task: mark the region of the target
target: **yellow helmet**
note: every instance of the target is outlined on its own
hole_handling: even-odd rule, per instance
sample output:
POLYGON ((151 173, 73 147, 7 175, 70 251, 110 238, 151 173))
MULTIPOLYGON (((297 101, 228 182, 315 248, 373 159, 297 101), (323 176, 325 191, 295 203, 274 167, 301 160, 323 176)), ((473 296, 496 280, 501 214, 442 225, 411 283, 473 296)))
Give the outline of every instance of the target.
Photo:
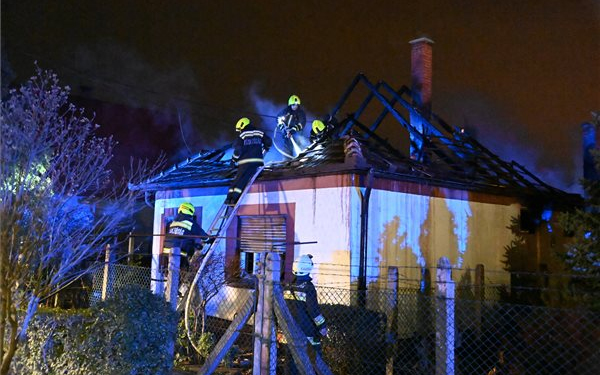
POLYGON ((296 95, 292 95, 288 100, 288 105, 293 105, 295 104, 300 105, 301 103, 300 98, 296 95))
POLYGON ((180 205, 178 209, 178 213, 181 213, 189 215, 194 215, 195 211, 195 207, 190 203, 186 202, 180 205))
POLYGON ((325 125, 322 121, 318 120, 314 120, 312 124, 312 129, 314 133, 320 133, 324 131, 325 129, 325 125))
POLYGON ((241 131, 247 126, 251 123, 250 119, 246 117, 244 117, 239 119, 236 125, 236 131, 240 132, 241 131))

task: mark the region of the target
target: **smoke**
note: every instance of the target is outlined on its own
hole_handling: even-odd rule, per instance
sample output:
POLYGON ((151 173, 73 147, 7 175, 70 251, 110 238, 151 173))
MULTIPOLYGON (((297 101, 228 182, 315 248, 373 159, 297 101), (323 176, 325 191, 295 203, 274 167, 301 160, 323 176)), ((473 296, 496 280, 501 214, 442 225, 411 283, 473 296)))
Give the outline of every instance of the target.
MULTIPOLYGON (((176 162, 206 149, 220 148, 231 141, 231 135, 221 114, 215 109, 202 104, 202 92, 193 69, 189 64, 183 63, 165 68, 153 65, 133 48, 110 40, 104 40, 92 45, 80 46, 74 53, 73 59, 74 69, 70 72, 75 94, 92 97, 105 102, 121 104, 130 108, 147 110, 150 117, 145 124, 135 123, 133 119, 127 135, 121 142, 127 144, 134 140, 137 146, 144 149, 144 154, 152 155, 158 150, 164 150, 171 161, 176 162)), ((122 128, 116 131, 123 132, 122 128)))
POLYGON ((250 88, 248 94, 251 100, 255 110, 260 120, 254 118, 254 120, 259 122, 261 128, 268 133, 272 133, 276 127, 276 119, 277 113, 283 109, 287 105, 285 104, 276 103, 270 99, 264 98, 259 94, 258 84, 253 84, 250 88))
POLYGON ((80 46, 74 53, 73 63, 82 85, 91 86, 95 97, 111 102, 125 104, 131 107, 152 109, 167 108, 177 101, 176 98, 189 98, 198 93, 198 87, 193 69, 187 63, 165 69, 161 69, 151 64, 133 48, 110 40, 104 40, 92 45, 80 46))
POLYGON ((461 91, 442 96, 450 99, 446 102, 436 102, 439 108, 445 108, 438 113, 462 114, 462 118, 455 117, 446 119, 452 124, 463 127, 484 146, 504 160, 510 162, 514 161, 523 166, 539 179, 552 186, 568 192, 579 193, 580 189, 578 179, 581 175, 582 163, 579 153, 575 152, 573 146, 573 140, 569 138, 571 134, 566 135, 561 142, 562 147, 558 150, 548 146, 551 142, 550 138, 559 134, 549 126, 539 130, 513 116, 508 115, 509 111, 505 110, 494 104, 493 100, 477 92, 461 91))
MULTIPOLYGON (((548 153, 553 151, 545 149, 543 139, 539 139, 540 135, 533 134, 529 134, 525 131, 516 131, 513 129, 522 129, 526 126, 516 122, 511 124, 495 120, 487 121, 483 119, 477 120, 478 133, 480 134, 479 141, 485 146, 504 160, 510 162, 514 161, 523 166, 535 176, 547 184, 565 191, 572 192, 577 192, 579 185, 574 179, 572 171, 566 169, 567 162, 551 167, 545 167, 549 157, 548 153)), ((573 155, 573 164, 581 166, 582 163, 577 161, 573 155)))

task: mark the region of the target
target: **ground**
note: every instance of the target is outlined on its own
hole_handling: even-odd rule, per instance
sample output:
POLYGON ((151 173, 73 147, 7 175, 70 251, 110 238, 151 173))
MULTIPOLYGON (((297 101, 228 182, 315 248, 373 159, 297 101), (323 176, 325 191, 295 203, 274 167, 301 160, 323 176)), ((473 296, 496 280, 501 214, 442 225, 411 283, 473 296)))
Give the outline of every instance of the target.
MULTIPOLYGON (((232 368, 229 369, 220 367, 215 370, 214 375, 244 375, 252 373, 252 368, 248 369, 232 368)), ((171 375, 196 375, 201 366, 190 366, 187 370, 178 369, 174 369, 171 375)))

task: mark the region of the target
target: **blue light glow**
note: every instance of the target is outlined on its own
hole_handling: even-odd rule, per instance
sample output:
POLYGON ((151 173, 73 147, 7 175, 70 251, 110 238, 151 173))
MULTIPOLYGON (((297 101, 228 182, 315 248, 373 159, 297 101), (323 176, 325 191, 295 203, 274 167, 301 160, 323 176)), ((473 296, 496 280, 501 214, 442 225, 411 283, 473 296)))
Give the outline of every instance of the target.
POLYGON ((458 255, 455 266, 459 268, 462 267, 463 257, 466 251, 469 235, 468 220, 472 215, 471 209, 468 201, 447 199, 445 200, 448 210, 452 213, 454 226, 454 234, 456 235, 457 241, 458 255))
POLYGON ((421 196, 416 196, 401 195, 400 205, 406 207, 405 216, 399 219, 399 237, 404 239, 403 245, 410 248, 417 260, 417 264, 422 267, 423 267, 427 264, 420 245, 420 236, 427 233, 422 233, 423 224, 425 223, 429 213, 429 197, 421 196))
POLYGON ((550 223, 551 217, 552 219, 553 212, 551 209, 547 208, 545 209, 544 209, 541 215, 541 219, 547 223, 547 229, 549 233, 552 233, 553 232, 552 227, 550 223))

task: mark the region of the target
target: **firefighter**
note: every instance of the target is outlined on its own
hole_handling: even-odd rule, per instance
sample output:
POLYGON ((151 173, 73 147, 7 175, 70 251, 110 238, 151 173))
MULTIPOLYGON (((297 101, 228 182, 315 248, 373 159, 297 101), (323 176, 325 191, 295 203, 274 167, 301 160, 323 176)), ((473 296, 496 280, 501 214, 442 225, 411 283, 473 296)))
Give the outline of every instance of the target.
POLYGON ((300 144, 305 141, 300 137, 295 136, 298 132, 300 135, 306 123, 306 116, 304 111, 301 107, 301 99, 296 95, 291 95, 288 100, 288 105, 277 114, 277 127, 283 135, 282 148, 280 151, 287 157, 292 158, 298 155, 294 148, 294 144, 292 143, 300 144))
MULTIPOLYGON (((295 277, 289 289, 284 291, 284 298, 297 326, 301 329, 306 336, 309 346, 309 356, 315 365, 315 353, 321 354, 321 337, 327 336, 327 328, 324 316, 321 314, 317 298, 316 290, 310 276, 313 266, 312 255, 301 255, 293 261, 293 273, 295 277)), ((291 374, 296 374, 298 371, 293 361, 289 357, 291 374)))
POLYGON ((312 127, 310 135, 310 140, 312 143, 316 142, 320 142, 326 132, 326 127, 324 123, 320 120, 314 120, 312 124, 312 127))
POLYGON ((248 117, 243 117, 236 123, 236 131, 240 133, 234 142, 234 151, 231 160, 232 164, 237 164, 238 167, 236 176, 228 192, 225 204, 232 206, 236 204, 245 186, 255 173, 257 168, 264 165, 263 155, 269 150, 272 145, 272 139, 262 131, 255 128, 248 117))
POLYGON ((189 267, 189 260, 194 253, 196 249, 201 250, 203 243, 211 244, 215 239, 209 238, 207 234, 196 221, 195 212, 195 208, 190 202, 185 202, 179 206, 177 214, 172 222, 167 225, 167 233, 164 244, 162 265, 164 270, 168 268, 168 257, 173 247, 179 247, 181 252, 180 265, 180 269, 186 271, 189 267), (182 237, 184 236, 198 236, 196 237, 182 237))
POLYGON ((323 116, 322 120, 317 120, 319 119, 313 121, 310 136, 310 143, 323 142, 331 140, 333 131, 337 126, 337 120, 334 116, 328 115, 323 116))

